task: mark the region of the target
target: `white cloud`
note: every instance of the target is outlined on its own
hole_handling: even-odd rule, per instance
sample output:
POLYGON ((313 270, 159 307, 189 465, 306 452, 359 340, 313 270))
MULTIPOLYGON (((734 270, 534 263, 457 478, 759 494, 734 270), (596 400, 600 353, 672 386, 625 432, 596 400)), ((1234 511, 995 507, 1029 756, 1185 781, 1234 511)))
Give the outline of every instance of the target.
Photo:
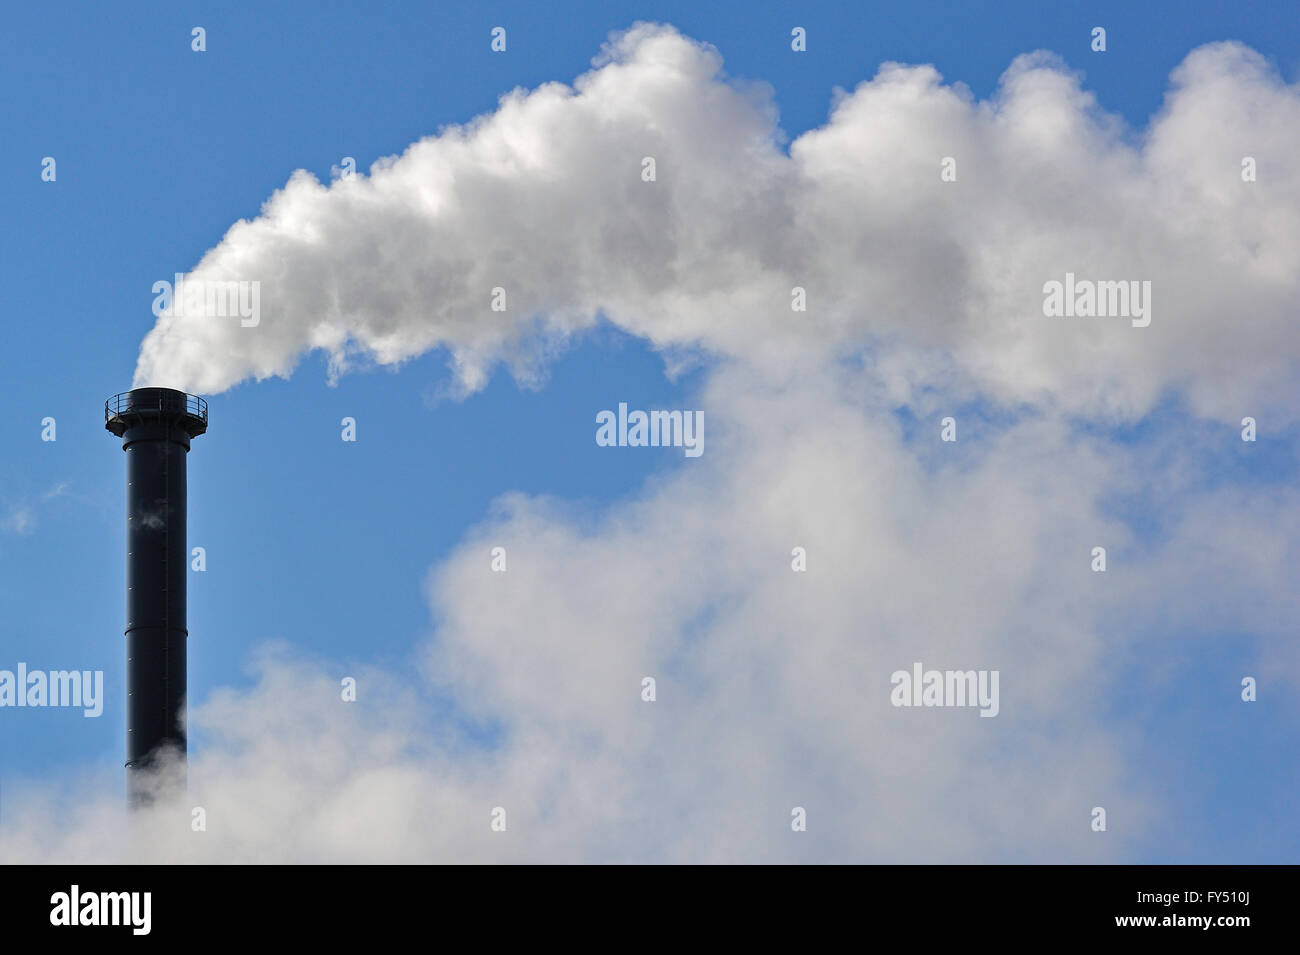
POLYGON ((36 524, 36 517, 32 508, 24 505, 11 507, 10 513, 5 522, 5 528, 12 533, 22 536, 30 535, 34 531, 36 524))
MULTIPOLYGON (((21 536, 28 536, 34 533, 38 524, 38 508, 25 499, 11 505, 8 513, 0 527, 9 532, 21 536)), ((40 494, 39 500, 42 504, 66 496, 69 486, 67 482, 57 482, 40 494)))

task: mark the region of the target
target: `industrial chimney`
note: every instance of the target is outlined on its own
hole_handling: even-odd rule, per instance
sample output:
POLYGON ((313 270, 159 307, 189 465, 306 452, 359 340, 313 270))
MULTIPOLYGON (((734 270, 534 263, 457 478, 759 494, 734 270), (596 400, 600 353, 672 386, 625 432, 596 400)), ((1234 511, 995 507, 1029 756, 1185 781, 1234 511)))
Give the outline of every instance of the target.
POLYGON ((144 388, 113 396, 105 404, 105 428, 122 439, 127 458, 127 603, 126 622, 127 676, 127 788, 129 805, 136 807, 152 801, 148 773, 165 751, 178 754, 183 775, 187 733, 181 721, 187 689, 186 648, 187 520, 186 465, 191 439, 207 431, 208 409, 204 399, 166 388, 144 388))

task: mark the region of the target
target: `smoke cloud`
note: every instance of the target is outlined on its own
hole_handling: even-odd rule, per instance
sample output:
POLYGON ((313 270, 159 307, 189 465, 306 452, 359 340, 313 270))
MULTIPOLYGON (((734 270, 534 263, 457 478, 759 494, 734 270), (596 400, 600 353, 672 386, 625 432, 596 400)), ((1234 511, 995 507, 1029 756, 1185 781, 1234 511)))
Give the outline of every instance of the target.
POLYGON ((1300 100, 1253 51, 1232 43, 1199 48, 1175 72, 1165 108, 1139 136, 1104 114, 1059 63, 1040 53, 1017 59, 988 103, 943 83, 932 68, 891 65, 837 102, 828 123, 782 148, 769 93, 725 80, 717 52, 663 27, 642 25, 613 38, 595 69, 573 83, 506 95, 496 113, 422 141, 363 176, 323 185, 300 171, 253 222, 239 222, 193 271, 200 281, 261 281, 262 321, 163 315, 144 343, 136 383, 208 392, 291 371, 306 351, 324 349, 336 374, 357 363, 391 364, 445 346, 463 390, 478 389, 499 362, 529 375, 556 342, 603 317, 661 348, 698 348, 717 355, 698 400, 709 421, 709 450, 626 499, 589 512, 550 498, 506 494, 426 581, 432 629, 409 674, 361 671, 356 703, 341 701, 339 666, 274 647, 253 662, 254 687, 195 702, 189 725, 207 741, 192 755, 189 800, 122 820, 119 776, 7 792, 0 851, 12 861, 654 861, 1103 862, 1132 860, 1186 824, 1140 747, 1145 729, 1110 705, 1138 656, 1176 673, 1212 629, 1229 621, 1252 635, 1261 679, 1294 680, 1300 499, 1282 484, 1239 489, 1206 481, 1206 439, 1193 419, 1178 422, 1168 443, 1120 444, 1074 416, 1138 417, 1171 389, 1204 417, 1239 419, 1243 402, 1284 415, 1300 346, 1293 321, 1300 243, 1300 100), (889 674, 919 661, 929 668, 1000 671, 1000 712, 891 707, 889 674), (1043 285, 1070 272, 1083 279, 1152 281, 1152 322, 1043 316, 1043 285), (1014 411, 941 457, 910 435, 899 405, 933 421, 939 395, 1015 404, 1014 411), (1149 503, 1162 519, 1159 542, 1140 541, 1112 506, 1119 498, 1149 503), (1102 541, 1124 574, 1093 574, 1087 554, 1102 541), (508 573, 487 571, 493 545, 508 548, 508 573), (1104 838, 1088 828, 1094 805, 1110 813, 1104 838), (1260 181, 1242 182, 1242 156, 1255 157, 1260 181), (791 312, 793 287, 807 290, 808 312, 791 312), (957 181, 940 180, 942 158, 956 158, 957 181), (793 809, 806 810, 807 832, 791 832, 793 809), (495 287, 506 289, 507 311, 490 310, 495 287), (656 158, 656 181, 642 181, 643 157, 656 158), (806 552, 807 572, 791 572, 794 548, 806 552))
POLYGON ((262 320, 247 328, 236 318, 165 312, 144 341, 134 382, 211 394, 246 380, 289 375, 305 352, 324 350, 336 375, 358 361, 393 365, 441 346, 449 350, 456 382, 465 392, 480 388, 498 361, 531 375, 555 342, 603 317, 658 347, 697 347, 772 370, 871 348, 879 373, 904 404, 927 386, 963 387, 999 401, 1049 404, 1072 413, 1135 418, 1174 389, 1201 415, 1231 421, 1245 404, 1292 404, 1300 344, 1292 329, 1300 288, 1300 91, 1285 84, 1259 55, 1236 42, 1201 46, 1174 71, 1164 108, 1141 133, 1105 113, 1061 62, 1041 51, 1017 58, 989 101, 976 101, 961 84, 945 85, 933 67, 884 64, 872 80, 837 98, 827 124, 797 137, 785 153, 769 89, 728 81, 718 52, 662 26, 642 24, 611 39, 592 70, 575 81, 505 94, 496 112, 422 140, 361 174, 325 185, 300 169, 252 221, 239 221, 190 274, 204 283, 261 282, 262 320), (1151 324, 1139 330, 1122 318, 1044 318, 1044 285, 1068 274, 1088 282, 1151 282, 1151 324), (791 312, 793 288, 806 290, 807 312, 791 312), (645 157, 654 158, 655 181, 643 181, 645 157), (941 179, 943 160, 952 159, 955 182, 941 179), (496 289, 504 290, 504 312, 491 309, 496 289), (1258 181, 1242 181, 1247 157, 1258 181))
POLYGON ((1300 502, 1294 489, 1254 488, 1246 507, 1236 489, 1198 492, 1166 504, 1167 535, 1147 550, 1104 504, 1114 494, 1197 482, 1197 451, 1137 453, 1034 415, 968 444, 969 457, 940 464, 922 458, 851 370, 773 387, 755 372, 729 366, 712 374, 701 405, 720 430, 708 453, 630 500, 590 514, 544 498, 508 494, 427 578, 432 630, 408 674, 356 670, 357 702, 342 702, 339 666, 280 646, 253 660, 254 688, 222 691, 194 707, 189 726, 206 740, 191 757, 189 801, 122 822, 120 772, 55 799, 47 789, 6 794, 5 858, 21 860, 366 861, 1126 861, 1190 825, 1140 748, 1146 729, 1111 711, 1115 690, 1137 664, 1143 681, 1166 682, 1199 654, 1197 641, 1227 624, 1254 634, 1259 679, 1293 686, 1300 502), (1001 706, 994 720, 976 711, 891 707, 889 675, 917 661, 939 668, 1000 670, 1001 706), (1123 573, 1092 574, 1087 552, 1102 540, 1123 573), (1111 827, 1102 839, 1088 827, 1092 806, 1106 807, 1111 827), (488 553, 497 544, 509 552, 508 573, 490 573, 488 553), (807 550, 807 572, 791 572, 793 547, 807 550), (808 831, 790 831, 793 808, 807 810, 808 831), (656 678, 656 701, 641 699, 643 677, 656 678), (193 808, 203 807, 207 831, 192 831, 193 808), (496 808, 506 810, 506 832, 490 829, 496 808))

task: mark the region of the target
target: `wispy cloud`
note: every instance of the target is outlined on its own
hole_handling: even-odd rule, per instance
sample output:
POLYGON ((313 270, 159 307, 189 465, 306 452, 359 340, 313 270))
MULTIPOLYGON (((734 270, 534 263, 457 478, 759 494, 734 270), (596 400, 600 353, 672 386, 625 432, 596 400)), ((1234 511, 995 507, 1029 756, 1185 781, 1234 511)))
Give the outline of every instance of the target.
POLYGON ((35 501, 25 500, 10 505, 8 513, 1 525, 9 533, 21 536, 27 536, 33 534, 38 525, 38 510, 46 504, 67 494, 69 483, 59 481, 37 496, 35 501))
POLYGON ((34 511, 30 506, 12 506, 4 524, 5 529, 11 533, 21 536, 30 535, 36 528, 36 517, 34 511))

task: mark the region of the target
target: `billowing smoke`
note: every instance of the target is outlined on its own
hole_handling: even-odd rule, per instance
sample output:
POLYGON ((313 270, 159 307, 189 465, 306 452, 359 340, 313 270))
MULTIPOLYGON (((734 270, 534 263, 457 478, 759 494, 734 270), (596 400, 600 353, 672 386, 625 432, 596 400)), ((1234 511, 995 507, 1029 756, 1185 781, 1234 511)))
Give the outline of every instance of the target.
POLYGON ((249 378, 289 375, 305 352, 322 349, 336 374, 357 360, 394 364, 441 346, 449 350, 459 386, 474 391, 498 361, 530 375, 556 340, 602 316, 659 346, 698 346, 772 369, 869 347, 880 375, 903 403, 925 385, 966 386, 998 400, 1044 403, 1087 414, 1139 416, 1169 388, 1182 391, 1198 414, 1231 420, 1243 407, 1293 396, 1300 344, 1292 329, 1300 288, 1300 99, 1255 52, 1232 42, 1197 48, 1174 72, 1164 109, 1140 135, 1103 112, 1059 61, 1039 52, 1015 60, 990 101, 977 102, 961 84, 946 86, 933 68, 884 64, 873 80, 838 98, 827 124, 798 137, 785 154, 767 90, 727 82, 717 51, 661 26, 641 25, 612 39, 591 73, 503 97, 496 112, 422 140, 369 171, 325 185, 299 170, 252 221, 239 221, 189 275, 199 289, 258 282, 258 322, 198 309, 163 314, 143 345, 135 382, 210 394, 249 378), (1142 317, 1045 318, 1044 285, 1068 275, 1089 283, 1149 283, 1142 317), (807 311, 792 311, 796 287, 804 290, 807 311))
POLYGON ((246 379, 289 374, 305 351, 324 348, 336 373, 352 362, 394 363, 444 345, 466 392, 481 386, 497 362, 529 375, 558 340, 602 316, 657 345, 718 353, 698 400, 709 421, 709 451, 625 500, 591 511, 509 493, 427 578, 432 629, 409 674, 355 672, 281 648, 255 660, 256 685, 195 702, 189 801, 121 821, 120 799, 102 796, 101 782, 7 793, 0 851, 14 860, 398 861, 1120 861, 1186 836, 1175 791, 1151 773, 1144 727, 1112 705, 1133 667, 1169 682, 1223 625, 1249 634, 1260 681, 1293 681, 1300 596, 1300 503, 1294 490, 1261 480, 1244 493, 1205 476, 1216 437, 1188 415, 1145 444, 1116 443, 1074 415, 1139 415, 1170 389, 1205 417, 1285 416, 1300 342, 1292 332, 1300 245, 1300 99, 1249 50, 1229 43, 1196 49, 1176 72, 1166 107, 1140 138, 1103 114, 1062 68, 1040 54, 1015 61, 992 102, 978 102, 925 67, 890 66, 837 103, 829 123, 782 149, 766 93, 722 81, 718 54, 665 28, 641 26, 612 40, 601 66, 574 83, 507 95, 497 113, 415 144, 402 157, 326 187, 298 173, 255 221, 238 224, 192 273, 197 281, 261 283, 261 321, 164 315, 145 343, 136 382, 212 392, 246 379), (891 706, 891 673, 926 666, 1000 671, 999 713, 891 706), (1045 283, 1149 280, 1149 320, 1043 316, 1045 283), (1015 402, 1016 409, 942 456, 910 434, 900 404, 935 424, 937 396, 1015 402), (1135 500, 1159 517, 1159 539, 1143 539, 1115 513, 1115 499, 1135 500), (1088 554, 1101 542, 1124 572, 1092 573, 1088 554), (507 547, 509 573, 488 572, 493 545, 507 547), (342 675, 357 676, 357 702, 340 702, 342 675), (1104 836, 1089 829, 1096 806, 1110 813, 1104 836), (806 290, 807 312, 791 310, 793 288, 806 290), (1254 158, 1258 181, 1242 180, 1243 157, 1254 158), (807 831, 791 831, 793 810, 806 811, 807 831), (492 311, 493 289, 505 289, 507 310, 492 311))
POLYGON ((1255 635, 1252 670, 1264 685, 1295 686, 1294 620, 1300 612, 1300 493, 1286 487, 1194 491, 1165 502, 1160 545, 1143 547, 1104 502, 1133 488, 1200 486, 1207 449, 1180 431, 1176 440, 1136 452, 1035 415, 974 442, 959 463, 926 462, 849 369, 773 388, 750 370, 714 371, 700 404, 720 433, 703 456, 631 500, 590 515, 548 500, 508 494, 429 576, 427 594, 435 627, 407 675, 349 668, 274 647, 254 662, 255 686, 196 701, 190 733, 205 740, 191 756, 189 802, 121 826, 120 771, 65 806, 43 787, 28 798, 9 787, 0 846, 11 860, 395 861, 1122 861, 1188 831, 1175 791, 1152 772, 1144 727, 1112 712, 1116 688, 1137 665, 1142 685, 1170 683, 1226 625, 1255 635), (892 707, 890 674, 916 663, 1000 671, 1000 713, 988 720, 975 710, 892 707), (1110 572, 1092 573, 1088 551, 1098 541, 1109 545, 1110 572), (489 572, 489 551, 500 544, 510 556, 506 574, 489 572), (1104 838, 1088 827, 1094 806, 1110 813, 1104 838), (356 702, 341 702, 341 677, 356 677, 356 702), (794 808, 807 810, 807 832, 790 831, 794 808), (805 549, 807 571, 792 572, 793 548, 805 549), (505 809, 506 831, 491 830, 494 809, 505 809), (656 678, 654 703, 643 700, 644 677, 656 678), (194 808, 203 808, 206 831, 192 831, 194 808))

